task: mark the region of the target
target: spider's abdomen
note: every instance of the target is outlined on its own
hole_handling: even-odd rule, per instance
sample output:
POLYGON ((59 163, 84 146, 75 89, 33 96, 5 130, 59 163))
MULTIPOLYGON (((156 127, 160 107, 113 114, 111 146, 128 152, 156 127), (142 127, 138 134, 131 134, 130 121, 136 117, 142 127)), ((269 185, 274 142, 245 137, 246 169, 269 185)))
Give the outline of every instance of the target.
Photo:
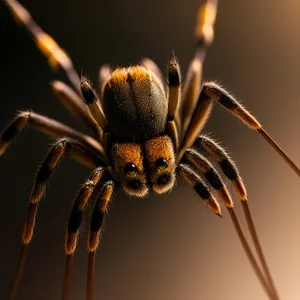
POLYGON ((167 102, 165 94, 163 90, 162 84, 156 76, 141 66, 133 66, 133 67, 118 69, 113 72, 104 89, 103 100, 103 107, 105 116, 109 125, 109 129, 114 136, 121 140, 139 140, 148 138, 159 134, 165 131, 167 112, 167 102))

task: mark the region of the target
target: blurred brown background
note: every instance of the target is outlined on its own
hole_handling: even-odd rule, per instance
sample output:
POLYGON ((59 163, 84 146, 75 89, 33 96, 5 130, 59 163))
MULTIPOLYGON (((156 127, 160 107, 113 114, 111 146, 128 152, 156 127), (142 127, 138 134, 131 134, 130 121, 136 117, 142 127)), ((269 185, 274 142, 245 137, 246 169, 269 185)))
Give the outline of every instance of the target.
MULTIPOLYGON (((266 299, 238 241, 228 215, 224 209, 224 218, 220 219, 211 214, 188 186, 180 181, 171 194, 158 197, 151 195, 145 199, 130 199, 117 189, 106 223, 104 236, 97 258, 95 299, 163 300, 266 299)), ((216 39, 208 54, 205 66, 205 78, 219 81, 237 96, 300 166, 300 98, 299 94, 300 64, 300 2, 295 0, 279 1, 249 1, 227 0, 220 3, 216 26, 216 39)), ((195 16, 200 0, 184 1, 140 1, 134 0, 112 1, 43 1, 23 0, 22 4, 29 9, 37 22, 69 52, 78 71, 86 72, 96 84, 98 68, 103 63, 122 65, 136 63, 142 56, 150 56, 164 69, 173 49, 179 58, 184 72, 194 52, 194 34, 195 16)), ((283 299, 300 300, 300 256, 299 179, 257 134, 250 131, 232 116, 216 107, 205 130, 225 145, 237 163, 248 189, 250 204, 270 266, 283 299)), ((90 171, 66 158, 54 175, 46 197, 41 203, 37 225, 23 279, 17 299, 60 299, 64 267, 64 233, 72 202, 79 185, 90 171)), ((61 76, 50 71, 47 63, 23 29, 16 26, 6 8, 0 4, 1 53, 0 57, 1 81, 0 128, 4 128, 17 110, 30 108, 84 130, 82 126, 67 113, 50 90, 48 82, 61 76)), ((33 177, 50 144, 46 136, 27 129, 15 142, 0 162, 1 216, 0 220, 1 262, 0 299, 6 299, 16 266, 19 249, 21 232, 27 209, 27 203, 33 177)), ((84 231, 76 255, 72 278, 71 300, 84 300, 87 266, 86 235, 84 231)), ((241 212, 237 199, 237 210, 241 212)))

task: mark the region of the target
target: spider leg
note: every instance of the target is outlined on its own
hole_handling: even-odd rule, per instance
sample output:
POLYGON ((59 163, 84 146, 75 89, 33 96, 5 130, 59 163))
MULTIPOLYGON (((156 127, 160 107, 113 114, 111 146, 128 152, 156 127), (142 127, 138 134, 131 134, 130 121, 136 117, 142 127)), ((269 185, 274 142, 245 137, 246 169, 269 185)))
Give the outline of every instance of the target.
POLYGON ((74 141, 67 139, 61 139, 56 142, 47 155, 38 171, 35 182, 32 189, 30 197, 30 204, 28 216, 23 235, 23 242, 28 245, 31 239, 34 225, 35 217, 35 213, 39 202, 44 194, 47 181, 48 181, 53 171, 56 167, 65 154, 66 155, 73 157, 75 157, 79 155, 85 158, 89 166, 97 166, 102 160, 92 160, 93 154, 86 148, 74 141))
POLYGON ((69 293, 70 279, 72 263, 75 250, 76 250, 79 232, 79 228, 82 222, 83 213, 90 198, 97 185, 102 177, 103 171, 103 167, 98 167, 93 171, 89 177, 82 186, 78 194, 71 212, 69 219, 65 240, 66 264, 62 299, 67 300, 69 293))
POLYGON ((276 291, 274 286, 270 282, 268 276, 266 280, 258 264, 246 239, 233 207, 233 203, 230 195, 228 191, 220 177, 218 173, 209 161, 196 150, 192 149, 187 149, 183 157, 183 162, 190 164, 196 170, 197 174, 202 175, 217 193, 224 202, 229 212, 242 244, 250 262, 260 282, 268 295, 269 295, 270 299, 279 299, 276 291))
POLYGON ((211 82, 208 82, 203 85, 203 93, 209 97, 210 99, 215 101, 220 104, 237 117, 246 125, 250 128, 258 132, 271 146, 287 163, 300 177, 300 170, 284 151, 280 147, 268 134, 263 128, 261 124, 257 121, 255 117, 248 112, 239 102, 235 100, 233 96, 231 95, 225 90, 219 86, 215 83, 211 82))
POLYGON ((179 141, 177 124, 176 123, 175 118, 180 101, 181 97, 181 75, 179 63, 174 56, 170 61, 168 67, 168 107, 167 124, 168 132, 172 139, 176 149, 178 149, 179 141))
POLYGON ((208 187, 205 184, 199 175, 192 169, 187 165, 183 163, 182 163, 178 165, 178 169, 179 175, 183 177, 195 190, 199 196, 200 196, 213 212, 219 216, 221 216, 221 211, 220 206, 216 199, 214 197, 210 192, 208 187))
POLYGON ((233 202, 229 193, 227 189, 221 179, 218 173, 215 169, 206 158, 193 149, 187 149, 183 157, 182 162, 192 165, 197 172, 197 173, 202 175, 205 179, 213 188, 224 202, 227 207, 232 208, 233 206, 233 202))
POLYGON ((80 92, 79 87, 80 80, 78 74, 74 68, 71 60, 65 51, 54 41, 52 37, 45 33, 33 19, 29 13, 18 1, 14 0, 2 0, 4 2, 11 12, 17 23, 22 24, 29 32, 36 43, 41 52, 48 58, 49 63, 52 68, 56 70, 60 67, 64 72, 74 88, 75 88, 77 92, 80 92))
POLYGON ((179 162, 181 159, 186 149, 191 146, 201 130, 202 130, 207 121, 212 109, 212 102, 208 100, 208 98, 202 93, 201 93, 191 118, 190 122, 186 131, 185 131, 178 150, 177 161, 179 162))
POLYGON ((182 126, 182 134, 186 131, 191 118, 191 116, 196 105, 200 90, 200 86, 202 78, 202 71, 207 47, 210 46, 213 41, 214 37, 214 25, 216 17, 218 1, 216 0, 207 0, 206 3, 201 6, 198 13, 198 17, 195 34, 197 43, 195 56, 192 61, 188 69, 188 70, 183 88, 183 99, 182 104, 180 110, 180 118, 182 126))
POLYGON ((213 160, 217 162, 224 174, 231 182, 233 186, 236 193, 240 200, 245 201, 247 200, 247 192, 245 186, 241 177, 235 164, 223 148, 218 145, 215 141, 203 135, 198 137, 193 145, 197 149, 202 149, 206 151, 210 155, 213 160))
MULTIPOLYGON (((215 141, 207 137, 202 135, 197 138, 193 146, 194 147, 199 150, 203 149, 207 153, 208 153, 213 161, 217 162, 224 174, 231 182, 237 195, 241 201, 244 212, 249 230, 257 253, 260 261, 267 280, 273 295, 274 299, 280 299, 277 291, 269 268, 259 240, 258 236, 250 210, 248 205, 247 196, 247 192, 242 179, 235 164, 223 148, 218 145, 215 141)), ((238 223, 235 216, 231 215, 233 218, 234 223, 238 223)))
POLYGON ((199 116, 199 104, 200 98, 208 107, 210 101, 214 100, 222 105, 239 118, 249 127, 257 131, 279 154, 296 173, 300 177, 300 170, 284 151, 280 147, 267 133, 253 116, 245 109, 227 92, 213 83, 208 83, 204 84, 197 104, 197 99, 200 91, 200 87, 202 76, 202 70, 207 48, 213 41, 214 37, 214 25, 216 17, 218 0, 208 0, 199 10, 196 28, 196 34, 197 44, 195 56, 190 65, 184 87, 184 92, 180 118, 181 128, 181 146, 180 144, 177 160, 179 162, 186 149, 191 146, 199 133, 209 115, 210 109, 207 109, 206 114, 203 112, 199 116), (206 97, 211 99, 204 100, 206 97))
POLYGON ((113 181, 108 181, 103 184, 99 194, 97 202, 94 209, 91 221, 89 235, 88 240, 89 262, 88 267, 87 290, 87 295, 86 300, 93 300, 94 273, 95 259, 96 251, 98 247, 100 239, 101 239, 103 223, 105 215, 106 215, 112 194, 113 193, 114 185, 113 181))
POLYGON ((99 155, 104 162, 105 160, 104 151, 102 146, 94 139, 89 136, 79 132, 66 125, 55 120, 39 114, 29 111, 24 111, 19 113, 13 121, 1 135, 0 138, 0 156, 5 152, 7 148, 10 143, 26 126, 30 126, 46 134, 47 135, 55 138, 68 137, 81 141, 82 143, 86 145, 99 155))
MULTIPOLYGON (((238 118, 246 125, 251 129, 257 131, 271 145, 273 149, 277 151, 280 155, 295 172, 300 176, 300 169, 296 165, 289 157, 279 146, 267 133, 253 115, 249 112, 225 90, 219 86, 215 83, 211 82, 206 82, 203 86, 200 94, 199 99, 186 132, 184 134, 180 147, 178 157, 177 156, 179 162, 185 150, 193 144, 204 125, 206 120, 202 115, 205 107, 211 107, 213 101, 217 102, 238 118)), ((209 115, 207 113, 206 117, 209 115)))
POLYGON ((182 103, 180 107, 181 134, 183 134, 186 130, 189 124, 194 109, 196 105, 200 90, 200 85, 202 77, 202 65, 198 59, 194 58, 189 66, 188 71, 186 77, 184 81, 183 90, 182 103))
MULTIPOLYGON (((52 37, 45 33, 33 19, 27 10, 16 0, 2 0, 10 10, 17 23, 23 24, 32 36, 41 52, 48 58, 50 66, 56 69, 61 68, 71 83, 76 92, 80 95, 80 80, 70 58, 64 50, 54 41, 52 37)), ((75 115, 81 117, 88 127, 90 127, 97 135, 99 130, 89 115, 85 112, 85 108, 75 96, 72 90, 62 83, 54 82, 51 86, 67 108, 71 110, 75 115)))
POLYGON ((80 96, 68 85, 61 81, 54 81, 50 83, 53 90, 56 95, 61 101, 67 110, 69 111, 76 117, 83 121, 86 126, 92 130, 97 137, 99 136, 99 127, 95 121, 91 116, 87 108, 84 104, 80 96))
POLYGON ((13 300, 17 291, 26 259, 27 250, 32 238, 38 205, 45 191, 46 184, 50 176, 57 165, 65 154, 90 167, 94 167, 98 165, 102 162, 97 156, 82 144, 74 140, 64 138, 56 142, 44 160, 38 172, 34 183, 31 192, 27 217, 23 231, 22 238, 22 245, 20 257, 16 275, 10 293, 9 299, 13 300))
POLYGON ((99 126, 104 130, 107 128, 107 122, 105 118, 103 113, 102 108, 99 102, 99 98, 95 91, 93 89, 90 82, 84 77, 81 77, 80 87, 83 98, 86 105, 87 105, 90 112, 93 117, 99 126))
POLYGON ((99 98, 96 93, 93 89, 90 82, 84 77, 82 77, 81 80, 80 86, 82 95, 85 102, 92 116, 93 116, 95 120, 102 130, 102 135, 101 133, 100 139, 104 146, 105 152, 106 153, 108 153, 109 149, 108 149, 110 142, 110 133, 108 124, 103 112, 103 110, 99 100, 99 98))

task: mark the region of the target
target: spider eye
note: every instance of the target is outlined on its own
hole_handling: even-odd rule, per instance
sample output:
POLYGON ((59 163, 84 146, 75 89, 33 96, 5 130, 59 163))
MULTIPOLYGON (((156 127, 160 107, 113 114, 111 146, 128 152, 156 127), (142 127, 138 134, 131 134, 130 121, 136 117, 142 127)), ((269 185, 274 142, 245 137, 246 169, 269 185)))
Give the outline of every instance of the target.
POLYGON ((158 158, 156 162, 156 166, 159 170, 163 170, 167 168, 168 166, 168 162, 167 160, 163 158, 159 158, 159 160, 158 158))
POLYGON ((135 164, 131 163, 129 163, 125 166, 124 170, 126 174, 130 176, 134 176, 137 172, 137 168, 135 164))

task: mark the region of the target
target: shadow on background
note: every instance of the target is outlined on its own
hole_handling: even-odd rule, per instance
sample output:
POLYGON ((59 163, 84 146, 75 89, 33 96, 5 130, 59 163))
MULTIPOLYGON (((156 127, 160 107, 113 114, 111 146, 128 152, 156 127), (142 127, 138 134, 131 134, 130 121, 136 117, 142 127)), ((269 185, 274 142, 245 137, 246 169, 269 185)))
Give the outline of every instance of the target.
MULTIPOLYGON (((212 215, 187 185, 180 181, 170 194, 158 197, 151 195, 146 199, 130 199, 117 189, 106 223, 104 237, 97 255, 95 299, 170 299, 174 300, 219 299, 266 299, 238 241, 226 211, 222 220, 212 215)), ((232 1, 221 1, 216 27, 216 41, 210 49, 205 66, 205 78, 219 81, 237 96, 299 165, 300 161, 299 113, 300 109, 299 93, 300 5, 297 1, 232 1)), ((96 86, 98 67, 105 62, 120 65, 135 64, 142 56, 151 56, 165 71, 167 60, 174 50, 185 72, 194 52, 194 24, 199 1, 173 1, 169 0, 161 1, 44 1, 23 0, 22 4, 29 9, 37 22, 69 52, 78 71, 88 74, 96 86)), ((296 176, 259 136, 217 106, 205 130, 220 141, 229 151, 239 167, 249 192, 249 200, 268 260, 283 299, 300 299, 299 281, 300 277, 299 204, 300 184, 296 176)), ((79 185, 90 171, 66 159, 55 174, 45 200, 41 203, 37 225, 18 299, 60 299, 64 266, 64 233, 72 202, 79 185)), ((9 13, 1 4, 0 19, 1 29, 1 91, 0 128, 4 128, 17 110, 30 108, 81 129, 86 130, 65 111, 50 90, 48 82, 61 76, 49 70, 46 60, 39 53, 23 29, 15 25, 9 13)), ((49 140, 39 133, 28 130, 19 137, 0 162, 1 218, 1 277, 0 298, 6 298, 15 269, 19 250, 21 232, 27 208, 27 202, 33 177, 50 144, 49 140)), ((73 269, 71 300, 84 299, 87 267, 86 230, 82 234, 73 269)), ((239 202, 235 203, 240 213, 239 202)))

